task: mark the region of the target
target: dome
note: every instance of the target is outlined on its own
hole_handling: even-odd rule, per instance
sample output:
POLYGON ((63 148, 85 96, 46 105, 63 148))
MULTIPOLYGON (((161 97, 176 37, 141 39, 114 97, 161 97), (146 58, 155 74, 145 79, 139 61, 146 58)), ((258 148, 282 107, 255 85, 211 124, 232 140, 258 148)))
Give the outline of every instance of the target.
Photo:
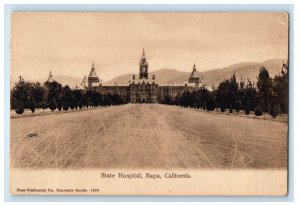
POLYGON ((200 81, 200 76, 197 70, 196 71, 196 67, 194 63, 192 74, 191 72, 191 74, 189 80, 190 83, 199 83, 200 81))

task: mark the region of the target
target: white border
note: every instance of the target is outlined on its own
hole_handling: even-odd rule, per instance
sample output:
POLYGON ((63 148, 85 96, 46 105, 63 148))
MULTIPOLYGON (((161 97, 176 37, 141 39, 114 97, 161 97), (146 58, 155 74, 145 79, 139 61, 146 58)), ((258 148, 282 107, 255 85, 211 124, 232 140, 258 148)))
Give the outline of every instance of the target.
MULTIPOLYGON (((201 0, 197 1, 187 0, 184 1, 180 0, 172 0, 171 2, 166 0, 144 0, 143 4, 153 3, 151 4, 164 4, 169 2, 173 4, 187 4, 191 3, 206 4, 270 4, 268 3, 277 4, 294 4, 294 55, 295 59, 294 64, 294 89, 295 93, 294 100, 294 121, 293 119, 295 129, 294 132, 294 146, 295 150, 294 161, 294 198, 295 202, 287 203, 252 203, 258 205, 269 205, 285 204, 294 205, 299 204, 299 186, 295 183, 299 182, 299 146, 299 130, 297 127, 300 122, 299 115, 299 108, 296 106, 299 105, 299 97, 296 92, 299 88, 299 51, 299 24, 300 26, 299 19, 300 21, 299 12, 300 6, 297 0, 250 0, 245 1, 233 0, 229 1, 215 0, 207 1, 201 0)), ((42 2, 38 0, 29 0, 25 2, 21 0, 5 0, 1 5, 1 9, 0 22, 3 24, 4 20, 4 4, 74 4, 92 4, 96 3, 107 4, 124 4, 125 2, 121 0, 107 0, 103 1, 89 0, 82 1, 84 0, 45 0, 42 2)), ((1 84, 0 89, 0 119, 1 123, 0 126, 2 134, 4 129, 4 101, 4 90, 3 83, 4 81, 3 68, 0 76, 0 80, 1 84)), ((0 151, 1 149, 0 155, 2 162, 1 166, 0 173, 2 177, 0 183, 2 183, 4 175, 3 170, 4 172, 4 145, 3 139, 0 144, 0 151)), ((42 203, 5 203, 5 205, 39 205, 42 203)), ((4 44, 1 44, 2 48, 0 57, 3 67, 4 57, 4 44)), ((3 193, 4 195, 3 186, 5 184, 1 184, 0 190, 1 196, 1 202, 3 202, 3 193)), ((136 0, 134 1, 126 1, 126 4, 142 4, 141 2, 136 0)), ((4 24, 2 25, 0 34, 3 42, 4 38, 4 24)), ((215 205, 223 204, 227 205, 238 204, 240 203, 230 203, 208 203, 215 205)), ((53 205, 59 203, 49 203, 43 202, 42 205, 53 205)), ((82 201, 78 203, 70 203, 73 205, 82 205, 82 201)), ((94 205, 99 205, 99 203, 88 203, 94 205)), ((178 204, 172 203, 173 206, 178 204)), ((132 202, 127 205, 132 205, 132 202)))

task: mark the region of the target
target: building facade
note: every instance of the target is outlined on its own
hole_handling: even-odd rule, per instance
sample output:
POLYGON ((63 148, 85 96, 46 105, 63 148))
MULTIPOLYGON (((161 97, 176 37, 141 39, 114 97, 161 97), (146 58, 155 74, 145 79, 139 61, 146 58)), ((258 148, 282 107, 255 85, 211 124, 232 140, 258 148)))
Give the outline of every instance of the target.
POLYGON ((121 96, 124 100, 134 103, 155 103, 163 101, 166 97, 170 97, 175 98, 179 94, 181 94, 185 91, 193 91, 198 90, 200 81, 200 77, 195 65, 193 66, 193 70, 189 78, 186 82, 178 83, 175 84, 173 83, 164 84, 156 82, 155 75, 149 78, 148 69, 148 64, 147 60, 144 49, 139 64, 139 74, 137 79, 135 75, 132 75, 132 78, 126 83, 117 83, 112 84, 104 83, 100 82, 95 70, 94 63, 92 66, 90 73, 88 77, 88 85, 87 89, 92 90, 98 92, 102 94, 117 94, 121 96))

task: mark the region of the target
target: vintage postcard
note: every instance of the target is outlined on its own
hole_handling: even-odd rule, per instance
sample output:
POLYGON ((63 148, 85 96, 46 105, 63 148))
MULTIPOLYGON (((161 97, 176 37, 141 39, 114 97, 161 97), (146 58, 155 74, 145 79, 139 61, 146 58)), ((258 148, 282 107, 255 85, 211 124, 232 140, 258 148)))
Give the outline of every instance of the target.
POLYGON ((10 122, 10 193, 16 195, 236 195, 283 196, 288 194, 288 62, 289 14, 284 12, 103 12, 12 12, 11 19, 10 122))

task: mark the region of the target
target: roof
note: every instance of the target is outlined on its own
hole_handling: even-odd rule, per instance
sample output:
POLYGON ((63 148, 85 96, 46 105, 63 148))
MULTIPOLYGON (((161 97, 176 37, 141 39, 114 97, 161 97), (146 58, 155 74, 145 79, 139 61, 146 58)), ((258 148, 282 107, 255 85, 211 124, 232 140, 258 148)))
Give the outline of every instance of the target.
POLYGON ((199 78, 200 80, 200 76, 197 70, 193 71, 190 77, 191 78, 199 78))
POLYGON ((53 82, 54 81, 53 76, 51 70, 50 71, 49 76, 47 82, 53 82))
POLYGON ((93 77, 98 78, 97 74, 96 73, 94 68, 93 67, 88 77, 93 77))
POLYGON ((115 83, 109 82, 104 82, 100 84, 103 86, 108 86, 112 87, 117 86, 115 87, 120 86, 129 86, 129 83, 124 82, 120 83, 116 82, 115 83))
POLYGON ((90 73, 88 77, 90 78, 90 77, 94 78, 98 78, 98 77, 95 71, 94 63, 92 63, 92 67, 90 73))
POLYGON ((199 78, 200 80, 200 76, 197 70, 196 71, 196 67, 194 63, 192 74, 191 72, 191 74, 190 78, 199 78))
POLYGON ((133 82, 136 84, 140 83, 141 84, 143 83, 148 84, 146 83, 152 84, 154 82, 155 84, 155 80, 152 80, 152 78, 150 79, 137 79, 129 81, 132 83, 133 82))

